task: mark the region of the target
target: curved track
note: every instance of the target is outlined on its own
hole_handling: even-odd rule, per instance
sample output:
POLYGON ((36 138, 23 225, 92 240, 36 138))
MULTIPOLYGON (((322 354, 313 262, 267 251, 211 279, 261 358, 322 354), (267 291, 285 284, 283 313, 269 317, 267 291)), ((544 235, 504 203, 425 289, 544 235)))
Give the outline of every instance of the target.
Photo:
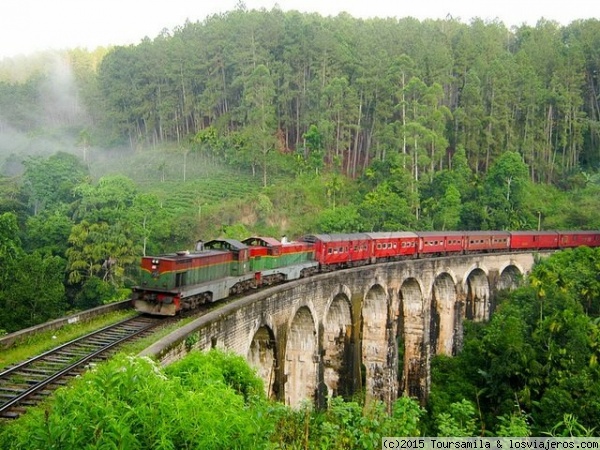
POLYGON ((0 418, 15 418, 24 412, 26 407, 37 403, 59 386, 66 384, 68 378, 73 377, 83 372, 88 364, 109 358, 114 352, 117 346, 125 341, 139 336, 165 322, 164 318, 139 315, 101 329, 61 345, 36 357, 30 359, 9 368, 0 373, 0 418))

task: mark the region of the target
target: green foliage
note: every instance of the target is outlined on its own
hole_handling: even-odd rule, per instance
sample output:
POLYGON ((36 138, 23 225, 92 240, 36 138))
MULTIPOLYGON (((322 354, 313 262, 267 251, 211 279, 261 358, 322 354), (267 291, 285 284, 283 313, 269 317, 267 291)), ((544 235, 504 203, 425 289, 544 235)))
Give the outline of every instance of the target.
MULTIPOLYGON (((0 266, 7 268, 20 256, 22 251, 21 244, 18 234, 18 230, 16 216, 11 213, 5 213, 0 215, 0 266)), ((0 281, 4 281, 8 275, 5 269, 0 275, 0 281)))
POLYGON ((548 434, 549 435, 555 437, 597 437, 595 433, 597 428, 596 426, 590 428, 586 427, 579 422, 576 417, 571 414, 564 414, 563 419, 557 423, 548 434))
POLYGON ((531 229, 534 225, 535 221, 529 206, 526 202, 526 193, 530 184, 527 167, 518 153, 514 152, 504 152, 491 167, 485 178, 484 185, 484 196, 485 204, 491 208, 489 229, 531 229))
POLYGON ((383 436, 420 436, 420 419, 424 413, 415 400, 403 397, 394 402, 390 415, 383 403, 377 402, 365 409, 355 402, 347 402, 339 397, 331 398, 326 411, 314 411, 307 405, 299 409, 291 409, 279 403, 267 403, 262 383, 242 357, 216 350, 195 352, 165 368, 148 359, 121 355, 88 371, 69 386, 58 390, 50 400, 14 421, 5 423, 0 428, 0 447, 5 449, 46 448, 68 448, 187 449, 198 448, 215 449, 286 448, 377 449, 383 436))
POLYGON ((8 275, 0 288, 0 327, 11 332, 41 323, 57 317, 64 313, 67 307, 63 282, 64 260, 56 256, 44 256, 37 252, 30 254, 24 254, 8 266, 4 266, 8 275))
POLYGON ((600 269, 600 252, 598 248, 580 247, 560 252, 539 262, 533 270, 530 276, 532 286, 536 288, 539 296, 544 297, 548 286, 557 287, 560 291, 572 293, 578 298, 588 314, 595 317, 600 316, 600 279, 596 276, 600 269))
POLYGON ((440 413, 437 417, 438 436, 445 437, 462 437, 477 436, 477 425, 475 417, 476 409, 467 399, 451 404, 448 412, 440 413))
POLYGON ((0 435, 0 447, 7 449, 34 448, 126 448, 131 450, 152 448, 169 449, 200 448, 212 449, 255 448, 263 447, 271 423, 261 419, 262 407, 246 408, 243 396, 230 386, 254 386, 240 368, 244 363, 241 358, 208 356, 204 357, 193 356, 191 361, 179 363, 179 369, 170 366, 167 374, 155 363, 147 359, 122 356, 100 365, 67 388, 60 389, 46 406, 34 409, 20 419, 5 426, 0 435), (201 380, 190 374, 203 374, 201 380), (218 368, 211 367, 217 362, 218 368))
POLYGON ((460 220, 461 199, 459 190, 454 185, 450 185, 447 189, 439 204, 439 210, 436 216, 437 220, 436 229, 445 230, 456 230, 460 220))
POLYGON ((348 402, 339 397, 330 398, 327 409, 321 412, 313 411, 308 404, 296 410, 282 407, 278 407, 269 412, 275 421, 276 427, 269 440, 278 448, 302 448, 353 449, 373 449, 380 448, 382 438, 386 436, 420 436, 420 419, 424 412, 415 400, 403 396, 394 403, 391 414, 387 412, 384 403, 376 402, 367 409, 355 402, 348 402))
POLYGON ((363 221, 365 230, 370 231, 393 231, 413 229, 416 223, 416 219, 412 213, 409 205, 405 198, 393 190, 389 183, 384 183, 379 185, 372 191, 366 194, 364 199, 359 207, 359 211, 363 221))
POLYGON ((517 412, 512 414, 498 417, 498 427, 493 436, 504 437, 527 437, 531 436, 531 430, 527 416, 523 411, 519 410, 517 412))
POLYGON ((112 301, 118 300, 118 295, 116 287, 112 284, 99 278, 92 276, 85 281, 80 289, 75 296, 74 303, 75 307, 83 310, 93 308, 112 301))
POLYGON ((110 226, 107 222, 91 223, 84 221, 72 227, 69 239, 70 247, 67 251, 68 263, 67 269, 69 282, 73 284, 85 282, 92 277, 99 276, 105 281, 109 281, 119 285, 123 280, 126 266, 136 261, 131 228, 126 224, 120 221, 110 226))
POLYGON ((59 152, 45 159, 39 157, 26 159, 23 163, 26 168, 23 178, 25 190, 29 198, 29 202, 34 215, 46 208, 52 208, 61 203, 70 204, 75 200, 74 191, 75 187, 84 181, 88 174, 86 166, 74 155, 63 152, 59 152))
POLYGON ((264 399, 264 390, 262 381, 248 365, 246 361, 240 356, 215 350, 205 352, 193 352, 187 357, 168 366, 166 370, 167 375, 177 376, 186 387, 199 391, 204 389, 218 381, 223 383, 243 397, 245 401, 256 401, 264 399))
POLYGON ((46 321, 57 316, 65 310, 65 291, 62 274, 64 267, 64 261, 59 257, 43 256, 38 252, 28 254, 22 249, 15 214, 5 213, 0 216, 0 330, 11 332, 46 321))
POLYGON ((37 215, 28 217, 26 224, 26 232, 23 238, 24 244, 24 248, 31 251, 36 250, 44 254, 60 256, 65 259, 68 246, 68 240, 73 222, 69 217, 65 208, 60 208, 52 209, 48 208, 37 215))
POLYGON ((348 205, 323 210, 319 215, 317 223, 317 231, 324 233, 351 233, 359 231, 363 228, 361 217, 355 205, 348 205))

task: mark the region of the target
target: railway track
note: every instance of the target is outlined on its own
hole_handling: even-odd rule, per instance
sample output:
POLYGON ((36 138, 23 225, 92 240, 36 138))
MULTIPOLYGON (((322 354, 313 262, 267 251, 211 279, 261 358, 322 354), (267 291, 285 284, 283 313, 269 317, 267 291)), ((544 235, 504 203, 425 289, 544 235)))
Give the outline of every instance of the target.
POLYGON ((55 389, 67 383, 69 379, 82 373, 89 364, 108 359, 116 350, 119 345, 126 341, 145 334, 160 324, 166 323, 164 318, 139 315, 101 329, 61 345, 40 355, 8 368, 0 373, 0 418, 16 418, 24 412, 27 407, 38 403, 55 389))

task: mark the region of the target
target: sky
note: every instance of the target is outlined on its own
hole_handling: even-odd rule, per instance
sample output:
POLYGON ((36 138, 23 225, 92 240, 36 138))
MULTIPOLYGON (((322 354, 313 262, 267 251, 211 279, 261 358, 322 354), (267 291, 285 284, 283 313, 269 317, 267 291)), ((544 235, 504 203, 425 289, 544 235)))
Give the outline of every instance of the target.
MULTIPOLYGON (((233 10, 241 0, 13 0, 0 0, 0 59, 52 49, 61 50, 79 47, 92 50, 100 46, 138 44, 144 37, 155 38, 163 29, 172 30, 188 21, 202 21, 208 16, 233 10)), ((247 9, 271 9, 276 6, 285 11, 315 12, 325 16, 334 16, 344 11, 357 18, 388 17, 402 18, 410 15, 420 20, 428 18, 443 19, 449 16, 467 23, 473 18, 477 17, 487 21, 500 20, 508 27, 526 24, 534 26, 540 18, 552 20, 564 25, 578 19, 600 18, 600 1, 595 0, 346 0, 242 0, 247 9)))

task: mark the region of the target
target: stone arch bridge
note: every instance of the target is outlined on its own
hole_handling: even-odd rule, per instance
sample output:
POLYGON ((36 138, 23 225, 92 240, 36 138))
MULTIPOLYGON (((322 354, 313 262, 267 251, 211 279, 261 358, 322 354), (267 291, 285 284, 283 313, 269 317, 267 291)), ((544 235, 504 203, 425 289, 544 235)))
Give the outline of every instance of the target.
POLYGON ((430 358, 437 354, 452 355, 461 349, 463 320, 487 321, 494 308, 495 293, 500 290, 514 288, 534 264, 534 253, 516 253, 512 254, 480 254, 416 260, 379 264, 323 274, 266 289, 225 305, 184 326, 147 349, 141 354, 155 356, 165 365, 180 358, 193 349, 221 348, 244 356, 263 378, 267 394, 293 407, 308 399, 320 404, 330 395, 350 395, 363 391, 367 401, 378 399, 390 404, 400 395, 407 394, 424 402, 430 390, 430 358))

